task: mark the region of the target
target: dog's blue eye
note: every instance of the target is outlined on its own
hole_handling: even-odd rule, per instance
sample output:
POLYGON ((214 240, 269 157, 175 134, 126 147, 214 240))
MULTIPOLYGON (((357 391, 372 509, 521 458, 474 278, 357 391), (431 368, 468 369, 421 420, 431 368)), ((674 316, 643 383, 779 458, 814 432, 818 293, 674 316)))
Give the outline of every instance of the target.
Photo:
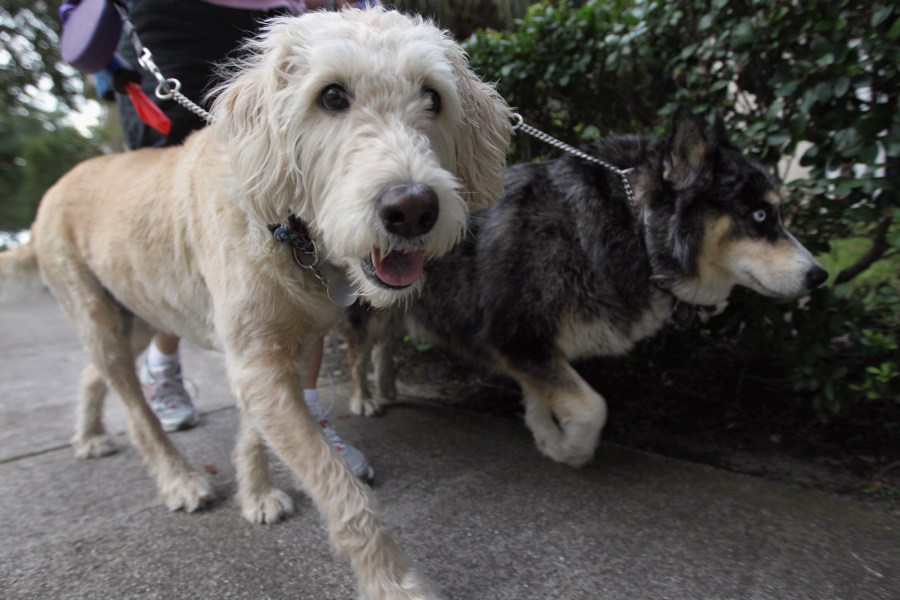
POLYGON ((752 217, 756 222, 761 223, 766 220, 767 214, 765 210, 758 210, 753 213, 752 217))
POLYGON ((441 110, 441 98, 439 94, 435 89, 427 88, 423 93, 423 95, 430 103, 427 110, 435 115, 439 114, 441 110))
POLYGON ((350 106, 350 98, 346 90, 340 84, 331 84, 322 91, 319 98, 320 104, 325 110, 337 112, 347 110, 350 106))

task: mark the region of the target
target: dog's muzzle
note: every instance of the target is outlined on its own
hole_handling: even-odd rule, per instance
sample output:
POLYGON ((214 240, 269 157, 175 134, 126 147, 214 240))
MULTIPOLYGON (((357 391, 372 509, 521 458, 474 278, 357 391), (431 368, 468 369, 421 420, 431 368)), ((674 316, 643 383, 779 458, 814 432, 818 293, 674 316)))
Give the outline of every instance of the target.
MULTIPOLYGON (((377 213, 386 231, 395 236, 406 239, 414 239, 429 233, 437 223, 440 212, 440 204, 436 192, 429 186, 419 183, 403 183, 393 185, 383 190, 376 200, 377 213)), ((424 264, 424 252, 420 250, 409 251, 393 250, 388 253, 382 253, 381 249, 375 248, 370 255, 361 262, 362 270, 368 279, 381 287, 389 289, 403 289, 413 284, 421 278, 424 264)))

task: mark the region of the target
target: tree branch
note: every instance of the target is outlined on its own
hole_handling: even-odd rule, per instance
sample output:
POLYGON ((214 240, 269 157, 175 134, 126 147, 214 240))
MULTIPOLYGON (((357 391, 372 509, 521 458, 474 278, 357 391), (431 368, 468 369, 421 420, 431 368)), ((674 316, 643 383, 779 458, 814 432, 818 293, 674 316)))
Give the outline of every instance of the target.
POLYGON ((886 217, 879 222, 873 233, 873 243, 869 250, 854 263, 843 270, 838 274, 833 285, 843 284, 851 280, 869 268, 875 262, 882 258, 891 247, 887 240, 887 233, 893 221, 891 217, 886 217))

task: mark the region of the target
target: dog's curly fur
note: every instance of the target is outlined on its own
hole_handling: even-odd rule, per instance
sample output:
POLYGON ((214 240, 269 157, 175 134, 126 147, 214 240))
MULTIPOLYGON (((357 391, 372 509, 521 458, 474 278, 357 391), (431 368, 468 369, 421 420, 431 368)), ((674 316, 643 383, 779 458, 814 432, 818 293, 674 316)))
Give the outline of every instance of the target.
POLYGON ((194 511, 214 498, 211 483, 177 452, 144 400, 135 371, 135 356, 147 346, 152 330, 166 331, 224 352, 230 384, 243 416, 234 456, 238 475, 238 496, 244 516, 254 522, 274 523, 292 511, 290 497, 274 487, 268 472, 265 443, 298 475, 328 524, 332 543, 349 558, 363 597, 375 599, 425 599, 436 595, 394 543, 371 491, 356 479, 322 435, 298 392, 304 344, 330 328, 342 316, 315 276, 296 267, 289 247, 274 240, 266 228, 294 213, 306 223, 328 262, 322 267, 329 279, 348 273, 364 297, 377 306, 390 305, 415 293, 418 281, 402 290, 380 284, 362 272, 361 263, 375 250, 438 256, 448 251, 464 232, 468 210, 487 206, 501 192, 503 163, 510 134, 509 109, 492 87, 483 83, 468 69, 462 49, 445 33, 421 19, 381 10, 346 11, 275 20, 249 47, 251 58, 237 67, 212 106, 212 125, 189 138, 183 147, 143 150, 88 160, 66 175, 46 194, 33 227, 33 243, 0 259, 4 288, 38 270, 74 323, 93 362, 83 375, 74 450, 78 457, 102 456, 114 450, 101 421, 102 402, 109 384, 127 406, 128 434, 147 463, 168 508, 194 511), (382 191, 399 183, 430 189, 439 209, 431 230, 412 236, 395 236, 375 213, 382 191), (322 101, 323 90, 340 85, 343 103, 336 107, 322 101))

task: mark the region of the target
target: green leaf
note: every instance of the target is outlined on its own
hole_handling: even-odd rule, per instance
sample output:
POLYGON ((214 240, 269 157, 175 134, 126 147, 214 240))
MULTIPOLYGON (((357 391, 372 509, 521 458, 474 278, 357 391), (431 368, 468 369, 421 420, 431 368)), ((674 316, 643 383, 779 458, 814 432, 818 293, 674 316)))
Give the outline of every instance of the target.
POLYGON ((894 7, 891 5, 886 5, 888 6, 883 6, 873 12, 870 23, 873 28, 878 26, 890 17, 894 7))
POLYGON ((887 33, 887 38, 892 40, 897 38, 900 34, 900 18, 897 18, 892 25, 887 33))
POLYGON ((601 134, 600 129, 593 125, 587 125, 581 133, 581 137, 586 140, 596 140, 600 138, 601 134))
POLYGON ((840 77, 834 85, 834 96, 837 98, 842 98, 846 94, 849 89, 851 83, 849 77, 843 76, 845 77, 840 77))
POLYGON ((835 60, 834 56, 830 51, 821 56, 816 62, 817 66, 824 67, 834 64, 835 60))
POLYGON ((795 93, 800 85, 801 82, 798 80, 794 80, 785 83, 776 87, 774 91, 775 96, 780 97, 784 97, 789 96, 795 93))
POLYGON ((788 142, 792 139, 791 135, 787 133, 779 132, 768 136, 767 141, 768 145, 780 147, 788 142))
POLYGON ((750 19, 746 17, 739 21, 732 31, 731 38, 731 46, 733 49, 737 49, 745 47, 751 44, 754 40, 756 35, 750 19))
POLYGON ((817 100, 822 103, 826 103, 830 101, 833 95, 833 91, 831 86, 828 83, 822 82, 817 84, 814 89, 817 100))

